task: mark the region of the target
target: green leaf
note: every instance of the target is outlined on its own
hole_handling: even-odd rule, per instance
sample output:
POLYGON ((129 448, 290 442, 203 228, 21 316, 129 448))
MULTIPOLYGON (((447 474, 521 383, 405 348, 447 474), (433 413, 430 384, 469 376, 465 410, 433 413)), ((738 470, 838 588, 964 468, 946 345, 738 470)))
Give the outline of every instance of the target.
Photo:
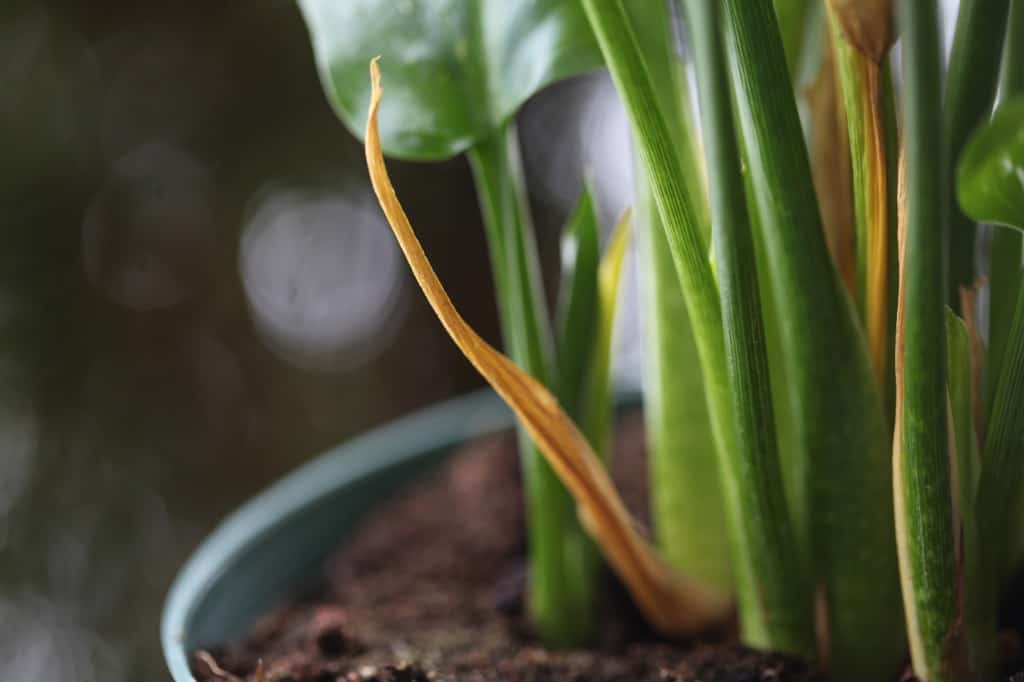
POLYGON ((737 144, 717 7, 713 3, 693 2, 686 5, 697 70, 712 212, 712 233, 724 328, 724 344, 736 434, 736 451, 723 461, 723 477, 739 504, 733 508, 733 552, 737 574, 741 629, 745 640, 757 646, 813 657, 816 651, 812 603, 813 590, 787 507, 780 467, 764 327, 762 320, 754 247, 737 144))
POLYGON ((741 139, 753 190, 750 196, 770 268, 773 294, 786 356, 786 373, 795 389, 796 446, 801 449, 798 461, 807 461, 812 545, 807 555, 816 560, 815 575, 825 586, 833 677, 844 680, 882 679, 896 672, 904 654, 893 526, 889 452, 880 391, 872 374, 863 333, 827 250, 802 133, 774 13, 766 0, 727 0, 724 4, 730 77, 741 139))
POLYGON ((631 211, 627 209, 616 225, 601 261, 598 275, 597 306, 597 322, 589 331, 593 339, 593 351, 590 356, 582 414, 581 425, 583 432, 601 458, 607 463, 612 455, 612 392, 611 379, 612 349, 615 318, 624 262, 630 235, 631 211))
POLYGON ((658 547, 672 567, 722 595, 732 592, 732 569, 714 439, 706 400, 699 355, 667 240, 642 169, 637 169, 636 215, 639 228, 641 288, 645 310, 646 364, 644 379, 644 414, 648 442, 652 519, 658 547))
POLYGON ((945 319, 948 350, 947 368, 947 384, 956 450, 956 477, 959 515, 964 525, 965 532, 973 532, 974 515, 973 510, 980 465, 979 448, 973 409, 971 351, 968 329, 963 319, 947 307, 945 319))
POLYGON ((577 0, 308 0, 298 0, 311 36, 322 84, 337 114, 356 135, 361 135, 370 92, 365 76, 366 65, 373 56, 382 56, 380 67, 387 82, 389 106, 380 112, 384 153, 400 158, 427 160, 449 158, 498 133, 530 96, 552 82, 600 66, 600 56, 577 0))
POLYGON ((585 378, 595 344, 593 331, 597 323, 599 306, 598 273, 600 256, 599 247, 599 229, 590 188, 584 187, 574 211, 564 228, 561 243, 562 277, 557 315, 558 365, 560 376, 560 402, 568 414, 579 423, 586 386, 585 378))
POLYGON ((941 197, 945 173, 942 149, 936 142, 941 133, 941 57, 937 8, 933 3, 900 2, 898 15, 902 35, 904 99, 902 127, 905 135, 905 220, 901 250, 900 305, 896 359, 897 403, 894 460, 897 537, 913 669, 922 682, 948 682, 959 679, 963 641, 957 629, 957 559, 954 549, 946 376, 947 366, 944 304, 937 292, 945 291, 943 259, 948 239, 942 207, 936 198, 941 197))
MULTIPOLYGON (((968 608, 976 607, 979 599, 984 598, 985 585, 979 583, 982 579, 977 556, 982 549, 978 543, 975 507, 975 499, 980 469, 979 445, 974 414, 972 355, 969 331, 963 319, 947 307, 945 317, 948 354, 947 371, 947 389, 955 452, 956 531, 956 537, 963 540, 958 558, 962 557, 968 608)), ((965 618, 965 630, 971 650, 976 653, 988 648, 991 638, 996 633, 983 622, 975 608, 965 618)))
POLYGON ((804 44, 804 38, 809 22, 808 14, 812 4, 809 0, 773 0, 781 32, 785 53, 791 74, 795 76, 799 68, 802 48, 804 44))
MULTIPOLYGON (((678 143, 672 128, 676 123, 662 107, 659 89, 665 85, 652 80, 653 70, 646 63, 653 56, 644 51, 651 45, 641 41, 623 4, 604 0, 582 0, 629 118, 645 178, 649 184, 696 342, 714 440, 720 461, 736 452, 726 371, 721 311, 717 288, 707 256, 705 211, 703 203, 695 198, 692 183, 696 178, 686 176, 687 163, 682 158, 685 147, 678 143)), ((726 495, 725 505, 740 513, 738 498, 726 495)), ((655 499, 666 499, 656 490, 655 499)), ((685 468, 681 467, 675 471, 682 474, 685 468)), ((658 485, 673 485, 669 481, 658 485)))
POLYGON ((976 220, 1024 229, 1024 95, 1019 95, 1002 104, 989 122, 971 136, 960 159, 957 175, 957 195, 963 211, 976 220))
MULTIPOLYGON (((635 214, 638 227, 641 289, 644 303, 647 350, 644 383, 644 411, 648 444, 652 519, 659 548, 672 566, 722 596, 731 595, 733 584, 732 570, 713 430, 707 404, 701 362, 672 255, 642 160, 634 149, 635 214)), ((663 115, 673 137, 686 188, 697 215, 697 229, 702 236, 709 236, 710 222, 704 186, 704 176, 684 63, 676 55, 666 2, 648 2, 623 5, 636 34, 663 115)))
MULTIPOLYGON (((947 72, 943 105, 943 139, 946 145, 948 163, 956 163, 972 131, 986 120, 991 113, 999 76, 999 65, 1006 28, 1009 0, 961 0, 947 72)), ((957 205, 953 174, 949 173, 943 178, 942 195, 945 199, 949 218, 950 242, 947 257, 949 275, 947 301, 955 310, 959 308, 959 287, 974 285, 976 226, 961 211, 957 205)))
MULTIPOLYGON (((514 123, 509 123, 497 136, 483 140, 470 150, 469 159, 482 205, 504 339, 510 356, 520 367, 547 385, 556 388, 558 379, 553 366, 553 341, 541 284, 535 240, 526 197, 521 157, 514 123)), ((530 618, 545 644, 555 647, 569 647, 584 644, 593 631, 579 624, 594 622, 595 585, 591 546, 578 521, 571 498, 541 454, 520 427, 519 442, 526 496, 530 589, 527 602, 530 618)))

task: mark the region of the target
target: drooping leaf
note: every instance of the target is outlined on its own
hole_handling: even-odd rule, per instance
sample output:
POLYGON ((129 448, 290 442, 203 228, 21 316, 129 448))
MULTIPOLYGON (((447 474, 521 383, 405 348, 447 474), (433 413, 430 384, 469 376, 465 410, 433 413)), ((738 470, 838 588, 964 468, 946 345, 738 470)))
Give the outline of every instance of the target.
POLYGON ((603 465, 585 439, 548 390, 484 341, 459 315, 431 266, 396 195, 387 173, 382 153, 377 125, 377 115, 381 94, 380 73, 374 60, 371 64, 372 93, 366 130, 366 158, 371 181, 379 202, 422 291, 452 339, 467 358, 509 405, 575 500, 584 523, 652 625, 665 634, 678 636, 698 632, 724 616, 728 606, 670 570, 637 530, 603 465))
MULTIPOLYGON (((482 209, 505 346, 511 358, 534 378, 555 389, 558 383, 554 354, 554 342, 541 282, 539 258, 529 209, 518 139, 514 122, 510 121, 495 135, 477 143, 468 154, 482 209)), ((533 627, 547 646, 568 648, 585 644, 594 631, 584 625, 595 621, 595 562, 590 560, 593 552, 578 521, 570 497, 535 446, 520 427, 518 432, 527 520, 529 585, 526 607, 533 627)))
POLYGON ((1020 95, 1002 104, 988 123, 973 134, 968 142, 960 159, 957 175, 957 195, 963 211, 976 220, 1024 229, 1024 95, 1020 95))
POLYGON ((382 55, 381 67, 387 76, 394 108, 381 114, 381 134, 385 153, 396 157, 423 160, 450 158, 498 132, 529 97, 549 83, 600 66, 600 56, 577 0, 310 0, 298 1, 309 29, 322 84, 338 116, 358 136, 371 92, 365 78, 365 65, 373 56, 382 55))

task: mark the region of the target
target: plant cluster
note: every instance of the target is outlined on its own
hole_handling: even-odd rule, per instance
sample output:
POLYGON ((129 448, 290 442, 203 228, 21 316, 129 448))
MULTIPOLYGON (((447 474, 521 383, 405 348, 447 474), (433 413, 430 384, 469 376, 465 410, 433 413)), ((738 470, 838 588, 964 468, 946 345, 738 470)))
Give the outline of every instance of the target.
POLYGON ((817 659, 836 680, 894 680, 907 655, 922 682, 996 679, 999 594, 1024 550, 1020 493, 1024 445, 1024 288, 1021 283, 1024 186, 1024 7, 1019 0, 962 0, 949 64, 942 57, 936 0, 502 0, 301 0, 326 92, 345 123, 365 135, 370 181, 420 286, 455 343, 519 416, 529 535, 529 612, 540 637, 552 647, 586 644, 595 615, 602 558, 618 574, 653 626, 670 636, 697 633, 738 610, 742 639, 750 645, 817 659), (593 198, 586 189, 565 229, 562 282, 554 325, 545 309, 514 113, 532 94, 553 81, 606 65, 629 116, 636 156, 635 211, 624 216, 601 258, 593 198), (484 217, 507 358, 489 345, 461 318, 433 271, 389 180, 382 155, 433 161, 463 152, 468 153, 484 217), (611 442, 610 347, 618 281, 630 222, 636 226, 648 322, 648 367, 644 394, 651 463, 653 543, 636 530, 605 471, 611 442), (974 249, 987 230, 993 247, 983 258, 974 249), (686 59, 676 53, 678 27, 685 36, 686 59))

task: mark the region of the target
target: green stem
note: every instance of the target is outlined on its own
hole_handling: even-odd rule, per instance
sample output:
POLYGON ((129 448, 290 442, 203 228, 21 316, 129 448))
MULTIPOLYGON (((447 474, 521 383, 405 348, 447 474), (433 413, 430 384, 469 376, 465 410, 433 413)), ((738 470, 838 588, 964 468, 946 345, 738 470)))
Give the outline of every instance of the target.
MULTIPOLYGON (((636 144, 650 183, 676 270, 698 348, 716 447, 720 457, 735 450, 730 398, 727 385, 721 312, 716 283, 707 259, 707 248, 701 233, 700 208, 696 206, 686 185, 677 145, 662 112, 649 73, 637 44, 635 33, 620 3, 603 0, 581 0, 631 123, 636 144)), ((726 505, 738 505, 740 500, 731 498, 727 489, 726 505)))
POLYGON ((902 414, 897 417, 901 424, 901 454, 896 461, 898 526, 902 531, 900 540, 905 602, 914 671, 923 682, 943 682, 957 678, 961 657, 957 635, 956 561, 952 521, 953 510, 948 441, 944 305, 935 292, 945 290, 942 261, 948 236, 944 203, 935 200, 943 195, 947 171, 944 149, 934 142, 940 138, 941 85, 938 10, 933 2, 904 1, 898 3, 903 48, 904 120, 906 179, 906 223, 903 286, 902 414))
MULTIPOLYGON (((634 139, 646 173, 675 267, 698 349, 709 413, 721 471, 737 474, 738 468, 725 358, 721 311, 717 288, 707 257, 706 245, 701 234, 700 207, 696 205, 687 186, 675 139, 667 123, 632 26, 622 4, 605 0, 581 0, 633 128, 634 139)), ((724 504, 730 519, 740 518, 743 513, 757 513, 746 509, 737 481, 723 479, 724 504)), ((738 529, 730 525, 731 546, 735 546, 738 529)), ((753 593, 754 586, 736 585, 738 592, 753 593)), ((749 570, 738 575, 753 575, 749 570)))
MULTIPOLYGON (((954 167, 971 132, 990 115, 996 92, 1002 48, 1008 18, 1009 0, 961 0, 950 58, 945 95, 943 130, 949 162, 954 167)), ((959 311, 959 287, 974 285, 975 224, 963 214, 957 202, 953 173, 944 178, 943 193, 936 196, 944 196, 950 223, 950 245, 948 253, 948 304, 959 311)))
MULTIPOLYGON (((673 567, 723 596, 732 592, 733 579, 714 438, 704 388, 698 351, 676 270, 650 184, 637 152, 634 148, 635 199, 634 210, 640 248, 640 269, 647 347, 644 387, 644 411, 648 441, 652 523, 660 551, 673 567)), ((633 26, 642 37, 642 49, 666 122, 673 133, 685 184, 697 213, 700 234, 706 235, 710 232, 699 147, 683 63, 675 57, 674 37, 668 29, 669 19, 666 3, 654 2, 626 5, 633 26)))
MULTIPOLYGON (((470 149, 469 158, 481 203, 506 346, 512 359, 529 373, 550 386, 554 383, 551 334, 540 280, 539 265, 527 201, 518 141, 514 124, 509 124, 504 131, 470 149)), ((587 538, 580 527, 572 500, 537 449, 520 429, 520 446, 527 507, 530 576, 528 605, 531 621, 546 645, 558 647, 578 646, 589 638, 594 617, 593 562, 587 561, 587 538)))
POLYGON ((699 1, 687 3, 696 62, 711 199, 713 240, 722 307, 726 358, 736 430, 737 451, 730 461, 734 469, 723 471, 724 478, 737 488, 737 495, 746 502, 741 514, 731 519, 734 540, 732 550, 738 574, 740 618, 744 639, 757 646, 813 657, 815 652, 812 600, 812 590, 798 552, 784 494, 778 454, 764 330, 761 315, 753 240, 747 215, 743 176, 740 168, 723 53, 721 47, 716 4, 699 1))
POLYGON ((807 0, 774 0, 774 4, 779 23, 784 49, 791 75, 795 77, 797 73, 801 58, 801 51, 804 44, 804 38, 808 25, 808 16, 812 3, 807 0))
MULTIPOLYGON (((990 413, 1000 371, 1001 362, 1013 314, 1017 291, 1021 284, 1020 271, 1024 254, 1024 235, 1018 230, 993 227, 989 278, 990 290, 989 342, 986 363, 987 386, 985 404, 985 414, 990 413)), ((1002 61, 1000 96, 1003 101, 1024 92, 1024 3, 1017 2, 1011 5, 1002 61)))
POLYGON ((644 324, 647 347, 644 381, 644 412, 648 442, 652 522, 659 549, 673 567, 721 594, 728 594, 733 586, 732 570, 714 439, 711 431, 698 353, 675 268, 649 185, 638 162, 636 168, 637 185, 634 212, 639 229, 641 285, 645 308, 644 324))
MULTIPOLYGON (((993 227, 992 258, 989 277, 990 293, 989 349, 986 358, 986 389, 985 414, 990 414, 1003 353, 1012 317, 1013 302, 1022 283, 1020 268, 1024 262, 1024 236, 1017 230, 993 227)), ((1000 97, 1002 101, 1024 92, 1024 3, 1016 2, 1011 4, 1003 57, 1000 90, 1000 97)), ((1019 564, 1024 553, 1024 498, 1012 512, 1010 538, 1012 552, 1011 565, 1019 564)))
POLYGON ((823 584, 827 610, 831 666, 834 680, 885 679, 898 669, 904 650, 901 637, 896 554, 894 548, 888 457, 880 391, 873 376, 863 333, 827 250, 796 106, 772 7, 766 0, 726 0, 726 41, 732 91, 758 219, 753 222, 761 230, 780 321, 787 372, 795 390, 798 458, 807 463, 811 524, 809 557, 815 558, 815 577, 823 584))

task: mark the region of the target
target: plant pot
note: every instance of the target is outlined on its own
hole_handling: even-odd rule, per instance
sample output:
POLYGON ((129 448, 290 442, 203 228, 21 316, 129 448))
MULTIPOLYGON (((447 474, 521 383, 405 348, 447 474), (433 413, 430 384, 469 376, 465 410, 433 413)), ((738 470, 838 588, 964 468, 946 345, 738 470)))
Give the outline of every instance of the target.
POLYGON ((162 648, 174 682, 195 682, 188 665, 189 653, 201 647, 242 637, 257 618, 296 594, 367 512, 406 483, 431 470, 462 443, 513 426, 512 414, 490 390, 477 392, 409 415, 331 450, 282 479, 235 511, 197 548, 178 574, 165 601, 161 627, 162 648))

